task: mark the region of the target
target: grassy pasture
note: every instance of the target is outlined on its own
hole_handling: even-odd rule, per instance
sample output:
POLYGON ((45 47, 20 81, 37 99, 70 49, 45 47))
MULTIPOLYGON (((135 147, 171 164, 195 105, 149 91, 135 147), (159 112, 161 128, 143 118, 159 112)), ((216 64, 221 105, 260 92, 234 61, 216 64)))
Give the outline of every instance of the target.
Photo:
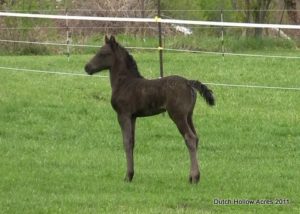
MULTIPOLYGON (((156 116, 137 120, 135 159, 135 177, 132 184, 122 182, 125 172, 125 157, 121 140, 121 136, 115 114, 110 106, 110 87, 108 78, 85 77, 10 71, 0 70, 0 205, 2 213, 216 213, 300 213, 300 95, 299 91, 291 91, 264 89, 234 88, 211 86, 217 99, 217 105, 210 109, 199 96, 194 113, 194 119, 201 141, 198 153, 200 158, 201 173, 202 177, 199 185, 188 185, 189 160, 187 149, 175 126, 167 116, 156 116), (214 205, 212 200, 217 199, 271 199, 288 199, 288 205, 214 205)), ((198 79, 204 82, 299 87, 300 77, 299 60, 232 57, 224 58, 197 54, 165 53, 165 75, 179 74, 191 79, 198 79)), ((73 55, 69 63, 64 56, 0 56, 0 66, 14 67, 75 73, 83 72, 83 67, 91 55, 73 55)), ((157 53, 146 53, 134 52, 141 72, 145 77, 154 78, 158 73, 157 53)))

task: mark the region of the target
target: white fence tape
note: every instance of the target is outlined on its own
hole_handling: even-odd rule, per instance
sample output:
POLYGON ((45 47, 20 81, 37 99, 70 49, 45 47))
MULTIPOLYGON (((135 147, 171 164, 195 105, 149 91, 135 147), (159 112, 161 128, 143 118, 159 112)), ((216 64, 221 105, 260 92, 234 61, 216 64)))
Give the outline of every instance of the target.
MULTIPOLYGON (((145 47, 125 47, 126 49, 145 50, 153 51, 158 50, 162 50, 174 52, 198 53, 202 54, 215 55, 233 56, 250 57, 257 57, 270 58, 291 59, 300 59, 300 56, 293 56, 273 55, 254 54, 240 53, 223 52, 205 51, 193 50, 181 49, 163 48, 145 47)), ((57 43, 55 42, 42 42, 24 41, 8 40, 0 39, 0 42, 12 43, 29 44, 39 45, 60 46, 80 47, 91 48, 99 48, 102 47, 98 45, 78 44, 57 43)))
POLYGON ((52 19, 72 20, 95 21, 99 21, 122 22, 133 22, 156 23, 158 22, 163 23, 176 24, 197 25, 216 26, 223 27, 221 26, 228 27, 234 27, 257 28, 269 28, 290 29, 300 29, 300 25, 292 25, 270 24, 247 23, 227 22, 203 21, 185 20, 169 19, 157 18, 159 17, 151 18, 136 18, 114 17, 105 17, 83 16, 76 16, 56 15, 40 14, 18 13, 4 12, 0 12, 0 16, 7 17, 31 18, 52 19))
MULTIPOLYGON (((139 12, 143 11, 148 12, 155 12, 158 10, 154 9, 144 9, 146 10, 138 9, 121 9, 113 10, 95 9, 85 8, 87 9, 81 8, 75 8, 73 9, 68 9, 68 11, 72 11, 97 12, 115 12, 113 13, 120 12, 139 12)), ((220 9, 163 9, 160 11, 173 12, 219 12, 222 10, 220 9)), ((244 9, 221 9, 225 12, 243 12, 250 11, 248 12, 258 11, 279 12, 283 12, 283 9, 248 9, 250 10, 244 9)), ((50 9, 32 10, 21 9, 17 10, 8 10, 11 12, 64 12, 67 10, 63 9, 50 9)), ((285 9, 285 11, 300 11, 299 9, 285 9)), ((7 10, 0 10, 2 12, 7 12, 7 10)))
MULTIPOLYGON (((0 67, 0 70, 8 71, 21 72, 31 72, 36 73, 53 74, 57 75, 74 76, 92 77, 101 78, 108 78, 108 76, 104 76, 96 75, 92 76, 82 73, 76 72, 78 73, 59 72, 50 71, 40 70, 28 69, 20 68, 4 67, 0 67)), ((205 84, 215 86, 225 87, 244 88, 263 89, 283 90, 296 91, 300 91, 300 87, 290 87, 270 86, 254 85, 236 84, 216 83, 211 83, 207 82, 203 84, 205 84)))
MULTIPOLYGON (((73 76, 77 76, 92 77, 89 75, 83 73, 85 72, 80 73, 76 73, 60 72, 51 71, 41 70, 30 69, 20 68, 4 67, 2 67, 1 65, 0 70, 12 71, 17 72, 26 72, 39 73, 54 74, 58 75, 73 76)), ((108 78, 108 76, 103 76, 97 75, 94 77, 103 78, 108 78)))

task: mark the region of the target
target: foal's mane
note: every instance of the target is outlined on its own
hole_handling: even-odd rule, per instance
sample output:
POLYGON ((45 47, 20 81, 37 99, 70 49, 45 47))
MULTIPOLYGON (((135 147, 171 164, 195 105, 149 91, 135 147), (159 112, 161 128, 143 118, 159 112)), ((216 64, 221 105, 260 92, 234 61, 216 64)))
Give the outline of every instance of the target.
POLYGON ((131 71, 136 77, 140 78, 144 78, 143 77, 140 73, 138 69, 137 64, 132 55, 130 54, 129 53, 126 49, 119 44, 118 43, 119 50, 124 53, 123 54, 125 58, 126 65, 130 72, 131 71))

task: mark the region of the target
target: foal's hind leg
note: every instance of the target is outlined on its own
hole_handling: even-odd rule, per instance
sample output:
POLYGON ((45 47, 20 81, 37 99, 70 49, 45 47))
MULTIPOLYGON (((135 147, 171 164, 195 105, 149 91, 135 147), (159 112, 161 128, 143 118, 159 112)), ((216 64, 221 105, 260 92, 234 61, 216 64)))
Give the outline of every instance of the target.
POLYGON ((189 126, 193 132, 197 139, 196 143, 197 141, 196 145, 198 148, 198 145, 199 139, 196 131, 194 126, 192 117, 193 115, 193 109, 194 109, 197 98, 197 95, 194 89, 192 92, 193 97, 192 95, 193 98, 192 105, 192 106, 189 113, 188 113, 187 117, 187 121, 189 125, 189 126))
POLYGON ((190 183, 198 183, 200 178, 200 173, 198 165, 197 156, 197 142, 198 140, 191 127, 189 126, 187 116, 182 115, 178 114, 172 114, 172 112, 169 112, 170 118, 174 121, 177 126, 177 127, 181 134, 184 138, 189 151, 191 164, 190 170, 190 174, 189 179, 190 183))
POLYGON ((192 112, 188 114, 187 119, 187 123, 188 121, 189 126, 193 132, 196 137, 197 141, 196 140, 197 143, 196 144, 197 148, 198 146, 199 139, 193 123, 192 116, 193 115, 192 112))
POLYGON ((122 130, 123 141, 125 153, 126 153, 127 167, 127 172, 124 180, 128 182, 131 182, 134 175, 134 162, 133 158, 134 140, 134 135, 135 123, 136 119, 126 115, 118 115, 118 120, 122 130))

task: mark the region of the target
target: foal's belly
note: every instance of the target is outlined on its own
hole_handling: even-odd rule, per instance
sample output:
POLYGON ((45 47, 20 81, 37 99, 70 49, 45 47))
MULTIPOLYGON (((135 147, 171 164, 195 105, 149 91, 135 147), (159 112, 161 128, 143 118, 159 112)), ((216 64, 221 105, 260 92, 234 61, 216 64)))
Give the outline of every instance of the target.
POLYGON ((134 113, 133 115, 137 117, 144 117, 156 115, 166 111, 166 109, 161 108, 159 109, 153 109, 141 110, 134 113))

